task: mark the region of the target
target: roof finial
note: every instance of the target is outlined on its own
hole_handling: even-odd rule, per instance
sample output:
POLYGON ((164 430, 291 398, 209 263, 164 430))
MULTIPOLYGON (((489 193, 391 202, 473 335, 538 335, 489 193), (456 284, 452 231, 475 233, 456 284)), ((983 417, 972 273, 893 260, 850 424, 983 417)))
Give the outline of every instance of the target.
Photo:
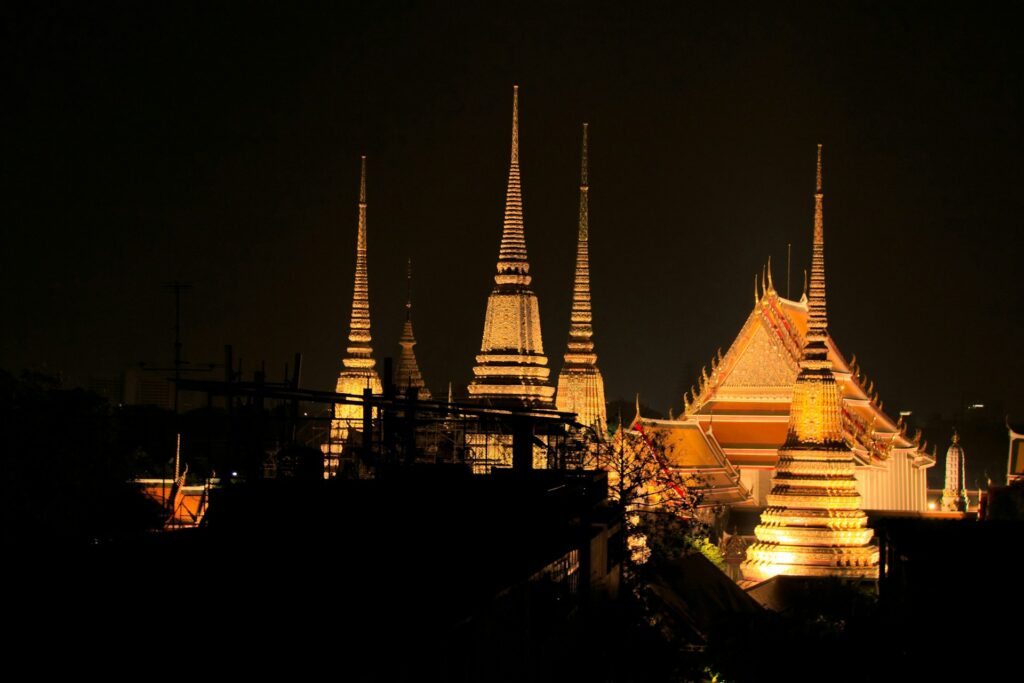
POLYGON ((767 265, 767 276, 768 290, 774 292, 774 286, 772 276, 771 259, 771 255, 769 255, 767 265))
POLYGON ((367 244, 366 233, 366 211, 367 207, 366 190, 366 156, 362 154, 361 159, 360 186, 358 209, 357 249, 366 249, 367 244))
POLYGON ((960 439, 959 435, 956 429, 954 427, 952 438, 952 442, 955 446, 959 443, 960 439))
POLYGON ((635 417, 633 421, 635 423, 641 420, 641 411, 640 404, 639 393, 636 393, 635 398, 635 407, 636 413, 635 417))
POLYGON ((761 284, 761 288, 762 296, 767 295, 767 289, 766 282, 767 284, 766 266, 762 265, 761 284))
POLYGON ((755 271, 754 280, 754 299, 755 307, 760 301, 758 282, 758 277, 755 271))
POLYGON ((513 110, 512 127, 511 160, 513 164, 518 164, 519 158, 519 146, 518 123, 518 84, 514 85, 513 110))
POLYGON ((822 168, 822 144, 817 144, 817 153, 816 187, 812 255, 812 264, 810 282, 810 290, 808 294, 810 315, 809 322, 809 329, 814 336, 825 337, 827 326, 824 257, 822 168))
POLYGON ((816 184, 816 193, 822 193, 822 145, 820 142, 817 146, 817 161, 816 184))
POLYGON ((361 155, 361 168, 360 187, 359 204, 365 204, 367 200, 366 197, 366 155, 361 155))
POLYGON ((412 303, 411 299, 412 267, 412 260, 409 256, 407 263, 407 300, 405 305, 406 309, 406 316, 407 320, 411 320, 411 313, 412 303))
POLYGON ((582 144, 581 173, 581 188, 584 188, 588 186, 588 123, 584 122, 582 125, 583 129, 582 144))
POLYGON ((529 285, 531 281, 528 262, 523 220, 523 209, 519 160, 518 97, 518 84, 514 88, 512 123, 511 157, 508 178, 502 236, 495 280, 497 284, 529 285))

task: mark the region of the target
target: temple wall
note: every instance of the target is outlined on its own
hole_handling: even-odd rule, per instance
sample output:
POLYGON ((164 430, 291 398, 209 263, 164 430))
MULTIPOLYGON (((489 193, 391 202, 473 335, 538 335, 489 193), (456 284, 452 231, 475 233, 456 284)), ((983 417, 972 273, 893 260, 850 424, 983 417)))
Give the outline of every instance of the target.
POLYGON ((766 498, 771 488, 771 480, 774 473, 774 469, 739 467, 741 484, 751 493, 749 504, 760 506, 766 506, 766 498))
MULTIPOLYGON (((927 468, 914 467, 912 457, 904 451, 894 451, 891 459, 877 466, 856 468, 857 488, 862 497, 861 509, 880 510, 927 511, 927 468)), ((766 497, 770 491, 774 469, 764 469, 745 467, 739 469, 741 482, 751 493, 750 505, 766 506, 766 497)))
POLYGON ((913 457, 906 452, 894 450, 890 458, 880 465, 869 467, 857 467, 856 472, 858 490, 862 497, 862 509, 887 510, 925 511, 927 507, 927 494, 926 469, 913 466, 913 457))

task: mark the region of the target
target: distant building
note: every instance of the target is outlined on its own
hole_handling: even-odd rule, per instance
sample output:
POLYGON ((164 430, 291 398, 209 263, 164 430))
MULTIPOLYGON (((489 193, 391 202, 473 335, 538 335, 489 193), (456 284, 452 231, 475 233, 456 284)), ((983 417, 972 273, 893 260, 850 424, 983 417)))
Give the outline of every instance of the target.
POLYGON ((941 510, 949 512, 966 512, 969 504, 965 482, 965 469, 966 465, 964 451, 960 444, 959 435, 954 431, 951 444, 946 453, 945 484, 941 501, 941 510))
POLYGON ((174 408, 174 383, 163 373, 150 372, 138 367, 131 367, 118 377, 105 377, 91 378, 88 385, 89 390, 107 399, 110 404, 116 406, 124 405, 133 406, 141 405, 158 407, 170 410, 174 408))
POLYGON ((1011 484, 1018 481, 1024 481, 1024 425, 1012 425, 1008 424, 1007 427, 1009 434, 1009 449, 1007 479, 1007 484, 1011 484))

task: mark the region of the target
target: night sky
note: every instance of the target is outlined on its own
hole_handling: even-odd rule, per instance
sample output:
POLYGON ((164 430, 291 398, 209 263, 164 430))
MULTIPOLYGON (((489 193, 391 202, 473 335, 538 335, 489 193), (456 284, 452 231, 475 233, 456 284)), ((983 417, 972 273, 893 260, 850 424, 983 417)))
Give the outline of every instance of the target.
POLYGON ((727 349, 752 308, 754 276, 771 254, 777 288, 785 295, 786 244, 792 243, 792 295, 798 298, 811 241, 815 144, 824 143, 826 256, 831 333, 847 356, 854 352, 892 415, 899 409, 954 415, 964 402, 1002 403, 1019 421, 1024 415, 1020 265, 1022 46, 1013 10, 956 3, 856 3, 839 10, 812 3, 721 11, 711 3, 547 3, 530 7, 368 2, 308 11, 233 3, 36 3, 3 10, 2 212, 0 368, 58 370, 73 384, 116 374, 141 361, 166 365, 172 359, 173 296, 160 284, 179 279, 194 285, 183 301, 185 355, 192 362, 222 361, 224 343, 233 343, 247 376, 265 359, 272 380, 297 351, 304 353, 304 386, 333 389, 348 330, 356 233, 359 154, 368 155, 369 274, 376 357, 395 356, 403 319, 405 259, 414 258, 414 319, 420 368, 436 395, 469 382, 497 257, 508 163, 512 85, 520 84, 521 153, 527 242, 553 378, 566 344, 576 232, 580 122, 590 122, 591 260, 597 350, 609 399, 640 397, 655 410, 680 409, 680 397, 718 348, 727 349))

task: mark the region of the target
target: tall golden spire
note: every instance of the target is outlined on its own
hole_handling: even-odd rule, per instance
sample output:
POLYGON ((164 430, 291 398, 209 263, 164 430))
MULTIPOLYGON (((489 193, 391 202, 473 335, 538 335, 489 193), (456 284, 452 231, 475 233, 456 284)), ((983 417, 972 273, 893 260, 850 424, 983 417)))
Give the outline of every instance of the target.
POLYGON ((410 257, 407 267, 407 288, 406 317, 399 343, 401 347, 401 353, 397 368, 396 383, 400 391, 413 387, 418 390, 418 398, 422 400, 430 399, 431 395, 422 377, 413 348, 416 344, 413 330, 411 317, 412 301, 411 297, 412 281, 412 261, 410 257))
POLYGON ((580 423, 594 428, 598 435, 604 437, 606 430, 606 411, 603 378, 597 366, 597 356, 594 350, 590 286, 589 249, 588 124, 583 122, 577 249, 576 265, 568 345, 563 367, 559 375, 556 404, 560 411, 575 412, 580 423))
POLYGON ((495 279, 497 284, 530 284, 529 268, 523 221, 523 213, 519 159, 518 102, 518 85, 514 85, 513 101, 511 157, 507 186, 503 230, 495 279))
POLYGON ((369 298, 368 294, 366 200, 366 156, 361 156, 360 191, 358 209, 358 224, 355 273, 350 323, 348 354, 343 363, 345 368, 355 372, 365 380, 363 386, 369 386, 368 382, 376 378, 375 361, 372 357, 369 298))
POLYGON ((854 455, 845 442, 842 419, 842 398, 828 355, 828 338, 825 296, 824 245, 821 145, 818 144, 811 279, 808 296, 809 322, 798 375, 794 385, 787 440, 780 449, 771 491, 767 497, 768 506, 761 515, 761 523, 755 530, 758 542, 750 547, 742 571, 747 579, 760 580, 779 574, 873 578, 877 577, 878 549, 870 543, 874 532, 866 526, 868 518, 860 508, 861 497, 856 488, 854 455))
MULTIPOLYGON (((361 395, 367 386, 375 394, 381 394, 381 383, 375 368, 375 361, 373 357, 368 289, 367 238, 366 156, 361 156, 361 164, 355 270, 348 342, 342 368, 336 384, 336 393, 361 395)), ((362 408, 359 404, 343 405, 335 405, 335 418, 332 422, 330 442, 323 447, 327 461, 327 475, 331 472, 351 428, 361 428, 362 408)))
POLYGON ((832 372, 832 364, 828 357, 828 338, 825 281, 822 170, 822 144, 817 145, 816 183, 811 270, 808 295, 808 326, 792 403, 787 444, 810 443, 845 449, 841 413, 841 394, 832 372))
POLYGON ((494 287, 488 300, 480 353, 476 357, 473 379, 468 388, 471 397, 489 404, 549 408, 553 406, 554 389, 549 383, 549 371, 543 349, 537 297, 529 287, 531 281, 525 238, 519 164, 518 86, 514 86, 513 101, 511 158, 508 178, 503 229, 494 287))

